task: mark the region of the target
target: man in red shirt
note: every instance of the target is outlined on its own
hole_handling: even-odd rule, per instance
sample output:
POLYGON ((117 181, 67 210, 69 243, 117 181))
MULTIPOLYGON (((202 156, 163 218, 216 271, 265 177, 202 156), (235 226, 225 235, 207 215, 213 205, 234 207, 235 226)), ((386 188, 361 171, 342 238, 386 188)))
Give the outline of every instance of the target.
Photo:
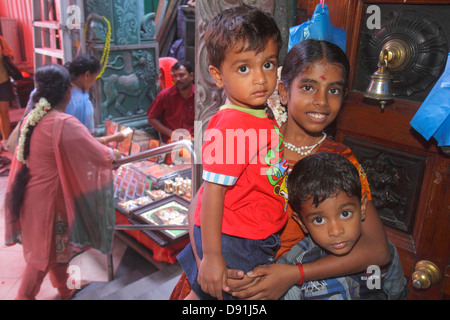
POLYGON ((171 138, 173 131, 177 129, 187 129, 192 136, 194 131, 195 108, 195 86, 193 83, 194 75, 192 67, 189 61, 179 61, 172 68, 172 74, 175 85, 161 91, 155 98, 147 112, 149 124, 155 128, 160 134, 163 142, 168 142, 171 138))

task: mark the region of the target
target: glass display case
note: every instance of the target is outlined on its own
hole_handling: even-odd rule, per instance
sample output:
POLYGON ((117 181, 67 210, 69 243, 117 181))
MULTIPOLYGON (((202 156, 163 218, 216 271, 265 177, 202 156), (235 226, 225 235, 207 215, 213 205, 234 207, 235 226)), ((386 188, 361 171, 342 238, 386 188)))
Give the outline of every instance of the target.
POLYGON ((176 255, 189 242, 187 214, 191 198, 195 194, 199 187, 195 165, 196 161, 192 141, 186 140, 176 142, 145 151, 117 160, 114 164, 114 194, 116 206, 116 230, 121 230, 152 251, 154 260, 159 262, 176 263, 176 255))

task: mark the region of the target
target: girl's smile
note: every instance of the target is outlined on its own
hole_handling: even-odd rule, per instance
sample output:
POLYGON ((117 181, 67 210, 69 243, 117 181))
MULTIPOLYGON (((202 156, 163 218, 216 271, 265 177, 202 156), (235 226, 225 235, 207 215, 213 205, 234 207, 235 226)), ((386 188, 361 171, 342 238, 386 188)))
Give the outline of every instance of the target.
POLYGON ((313 119, 310 120, 317 122, 321 122, 324 121, 327 115, 328 114, 316 112, 310 112, 306 114, 308 115, 307 116, 313 119))

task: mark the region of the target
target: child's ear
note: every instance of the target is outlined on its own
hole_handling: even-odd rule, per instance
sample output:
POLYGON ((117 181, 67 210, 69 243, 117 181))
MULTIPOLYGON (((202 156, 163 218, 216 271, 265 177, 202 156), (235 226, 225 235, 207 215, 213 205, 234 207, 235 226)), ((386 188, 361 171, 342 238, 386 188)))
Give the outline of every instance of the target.
POLYGON ((306 234, 308 234, 308 231, 306 227, 301 220, 300 215, 298 213, 294 212, 292 212, 292 217, 295 222, 301 227, 302 231, 306 234))
POLYGON ((308 230, 304 224, 300 221, 299 220, 299 224, 301 228, 305 235, 309 233, 308 230))
POLYGON ((281 104, 286 105, 287 105, 288 99, 287 100, 288 95, 288 91, 286 87, 284 85, 282 81, 281 80, 278 84, 278 91, 280 99, 281 104))
POLYGON ((367 195, 365 194, 363 194, 361 198, 361 221, 364 221, 366 218, 366 211, 368 202, 367 195))
POLYGON ((300 219, 298 222, 299 226, 300 224, 300 229, 301 227, 304 234, 308 234, 309 232, 308 233, 308 228, 306 228, 306 227, 300 219))
POLYGON ((210 65, 209 68, 209 72, 213 80, 218 88, 222 88, 223 86, 222 76, 220 70, 214 66, 210 65))

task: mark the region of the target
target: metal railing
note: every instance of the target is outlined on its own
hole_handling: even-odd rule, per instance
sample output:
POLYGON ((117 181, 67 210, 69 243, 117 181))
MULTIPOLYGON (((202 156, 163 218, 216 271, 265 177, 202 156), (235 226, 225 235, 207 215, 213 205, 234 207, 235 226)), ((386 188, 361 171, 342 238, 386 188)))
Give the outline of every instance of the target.
MULTIPOLYGON (((186 149, 190 153, 191 163, 191 177, 192 189, 193 195, 199 188, 199 182, 197 178, 197 160, 192 141, 186 140, 179 140, 181 141, 175 142, 152 149, 141 152, 141 153, 121 158, 113 162, 113 169, 117 169, 121 166, 128 163, 154 157, 160 156, 168 153, 186 149)), ((189 226, 177 225, 165 225, 161 226, 146 224, 135 224, 131 225, 115 225, 114 230, 148 230, 152 231, 165 230, 188 230, 189 226)), ((108 278, 111 282, 114 278, 113 264, 112 257, 112 252, 107 256, 108 270, 108 278)))

